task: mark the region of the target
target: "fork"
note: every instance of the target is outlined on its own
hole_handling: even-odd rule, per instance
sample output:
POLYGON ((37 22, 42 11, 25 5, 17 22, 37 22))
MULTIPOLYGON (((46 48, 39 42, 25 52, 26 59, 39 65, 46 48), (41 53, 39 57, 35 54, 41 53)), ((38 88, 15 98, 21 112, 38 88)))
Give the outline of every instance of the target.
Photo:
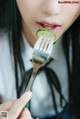
POLYGON ((55 40, 55 38, 53 38, 51 34, 47 33, 44 32, 44 34, 40 36, 36 43, 35 44, 33 51, 33 59, 32 57, 33 69, 32 74, 27 86, 26 91, 32 90, 31 89, 32 85, 37 73, 39 69, 49 61, 51 53, 53 48, 53 44, 55 40))

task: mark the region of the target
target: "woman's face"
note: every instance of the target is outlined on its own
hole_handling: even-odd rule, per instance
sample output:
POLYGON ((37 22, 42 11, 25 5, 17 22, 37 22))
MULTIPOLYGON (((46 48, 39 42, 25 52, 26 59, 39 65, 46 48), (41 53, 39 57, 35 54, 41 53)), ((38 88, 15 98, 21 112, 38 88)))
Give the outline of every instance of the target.
POLYGON ((34 44, 36 40, 36 31, 39 29, 48 28, 52 30, 54 33, 55 31, 56 37, 57 35, 57 40, 62 36, 65 31, 69 28, 78 17, 80 14, 80 0, 74 0, 74 3, 70 3, 73 1, 71 0, 66 0, 66 3, 60 3, 65 1, 63 0, 34 0, 17 0, 17 4, 22 17, 22 21, 23 31, 28 40, 31 44, 31 45, 35 45, 34 44))

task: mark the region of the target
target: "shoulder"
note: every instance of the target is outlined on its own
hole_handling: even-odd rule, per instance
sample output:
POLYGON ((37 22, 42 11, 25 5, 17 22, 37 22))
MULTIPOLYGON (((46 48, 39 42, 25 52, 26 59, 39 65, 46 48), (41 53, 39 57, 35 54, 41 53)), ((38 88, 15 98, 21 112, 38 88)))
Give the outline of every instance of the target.
POLYGON ((10 51, 9 40, 8 33, 6 32, 0 32, 0 65, 1 65, 7 62, 8 60, 9 62, 10 55, 10 51))
POLYGON ((9 40, 8 33, 9 32, 0 31, 0 44, 7 42, 9 40))
POLYGON ((9 51, 9 40, 8 33, 6 32, 1 31, 0 34, 0 56, 2 52, 5 52, 9 51))
POLYGON ((4 99, 6 97, 7 99, 7 96, 5 96, 6 94, 6 90, 8 95, 9 93, 8 97, 10 94, 10 91, 8 90, 11 90, 11 86, 13 86, 13 84, 11 85, 9 87, 9 82, 11 84, 11 81, 14 81, 14 77, 12 67, 11 57, 9 43, 8 33, 6 32, 0 32, 0 96, 1 94, 4 99))

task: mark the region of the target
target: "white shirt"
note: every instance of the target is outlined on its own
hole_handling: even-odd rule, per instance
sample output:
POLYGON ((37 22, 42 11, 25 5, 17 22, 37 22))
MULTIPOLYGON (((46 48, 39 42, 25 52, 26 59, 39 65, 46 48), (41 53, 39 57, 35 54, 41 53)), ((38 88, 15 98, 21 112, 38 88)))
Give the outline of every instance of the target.
MULTIPOLYGON (((10 51, 8 42, 8 38, 7 34, 3 34, 3 32, 1 36, 0 34, 0 93, 3 102, 16 99, 16 87, 15 83, 14 68, 12 58, 10 54, 10 51)), ((42 117, 55 115, 55 110, 54 112, 53 106, 51 94, 49 86, 47 82, 46 77, 44 73, 45 72, 41 72, 36 78, 33 85, 33 94, 31 102, 31 111, 34 116, 38 117, 42 117)), ((55 72, 59 78, 61 85, 62 89, 62 93, 67 101, 68 99, 68 81, 67 68, 65 59, 62 47, 61 40, 61 39, 54 45, 53 50, 51 57, 55 58, 54 59, 48 66, 49 67, 51 67, 55 72)), ((25 51, 22 54, 25 66, 26 71, 32 67, 34 67, 33 66, 30 60, 32 57, 33 49, 29 44, 23 34, 24 43, 25 47, 25 51)), ((57 106, 58 106, 58 110, 60 113, 62 109, 60 106, 59 101, 59 95, 55 89, 53 90, 55 90, 57 106)))

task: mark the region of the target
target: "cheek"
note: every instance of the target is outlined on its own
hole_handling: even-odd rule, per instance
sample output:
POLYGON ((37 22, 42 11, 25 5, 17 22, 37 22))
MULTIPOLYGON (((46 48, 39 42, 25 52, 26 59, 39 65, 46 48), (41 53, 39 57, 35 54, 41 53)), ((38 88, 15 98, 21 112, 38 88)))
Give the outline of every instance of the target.
POLYGON ((80 5, 79 4, 75 5, 71 4, 69 5, 65 5, 64 11, 63 9, 64 22, 66 26, 70 25, 77 19, 80 14, 80 5))
MULTIPOLYGON (((30 7, 31 9, 29 0, 17 0, 17 5, 19 10, 22 17, 22 22, 23 22, 27 23, 29 20, 28 20, 31 14, 30 13, 31 10, 30 7)), ((29 24, 30 23, 28 23, 28 24, 29 24)))
POLYGON ((21 13, 22 12, 25 13, 23 12, 30 14, 35 12, 33 11, 36 11, 39 7, 39 2, 36 2, 39 0, 17 0, 18 7, 21 13))
POLYGON ((39 6, 39 2, 37 2, 38 0, 35 2, 37 3, 33 2, 35 0, 17 0, 17 4, 20 12, 23 20, 25 21, 29 20, 33 20, 36 15, 36 11, 38 11, 39 6))
POLYGON ((63 9, 63 13, 70 16, 79 14, 80 10, 80 5, 78 4, 65 4, 63 7, 62 5, 63 9))

